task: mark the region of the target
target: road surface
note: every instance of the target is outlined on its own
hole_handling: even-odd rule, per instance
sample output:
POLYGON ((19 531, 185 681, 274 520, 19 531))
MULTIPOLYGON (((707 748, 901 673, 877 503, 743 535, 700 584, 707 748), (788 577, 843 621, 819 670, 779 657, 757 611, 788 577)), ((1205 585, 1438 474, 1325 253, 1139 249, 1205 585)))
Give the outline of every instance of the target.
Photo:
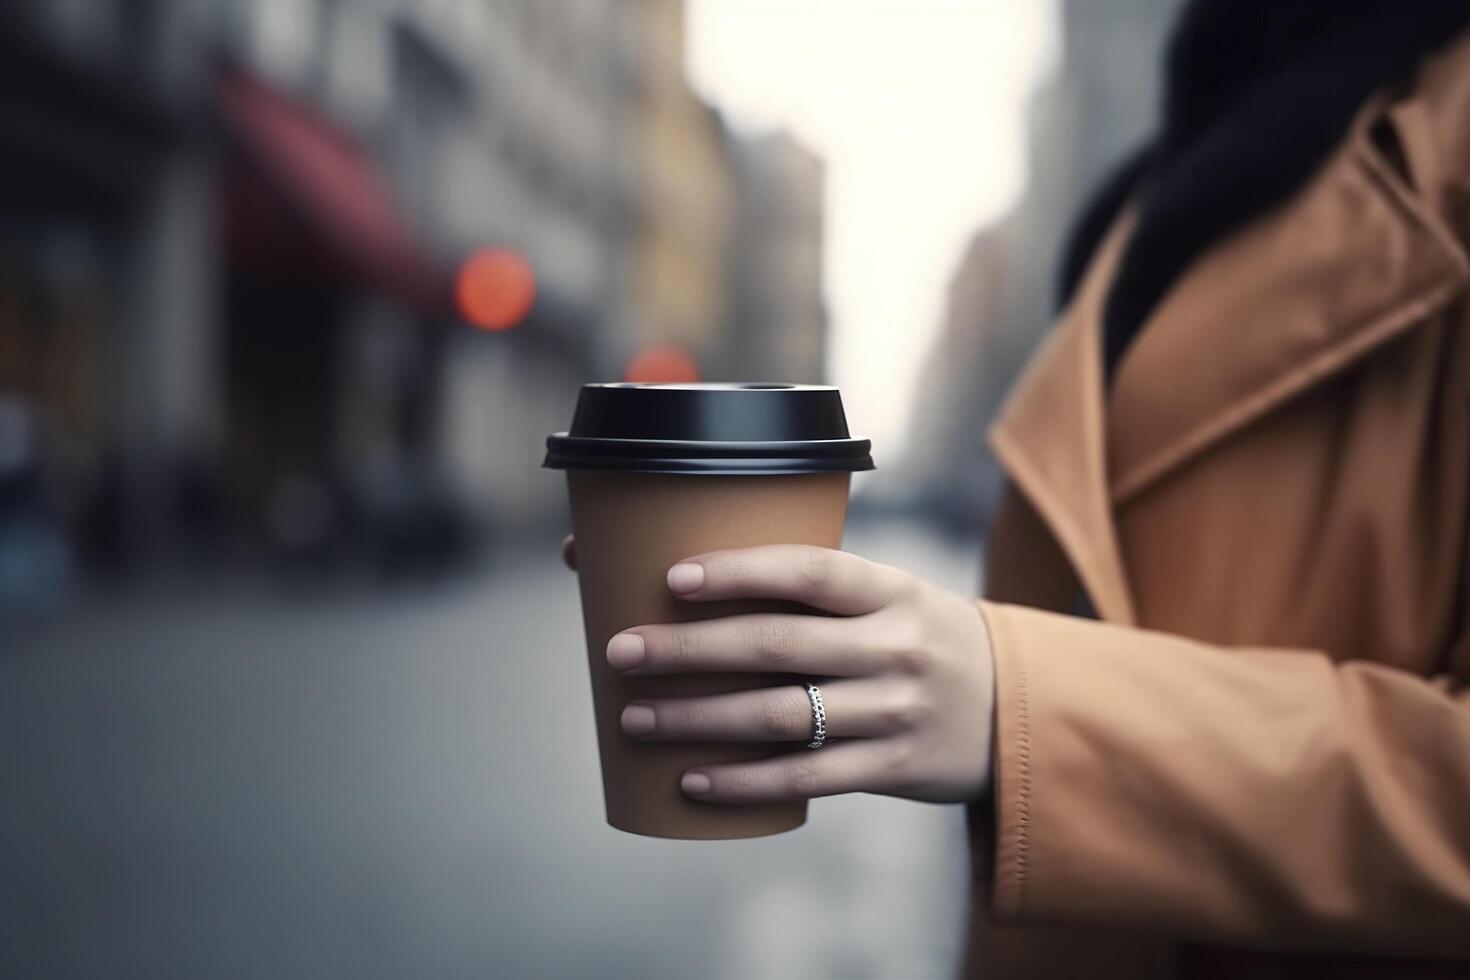
MULTIPOLYGON (((944 977, 958 957, 966 883, 960 809, 863 796, 815 801, 807 827, 775 838, 733 842, 668 842, 623 835, 604 826, 576 588, 549 538, 510 547, 484 573, 422 591, 301 596, 267 588, 149 589, 125 598, 80 598, 59 617, 0 636, 0 977, 689 978, 944 977)), ((848 550, 922 571, 958 590, 973 590, 976 553, 904 524, 851 529, 848 550)))

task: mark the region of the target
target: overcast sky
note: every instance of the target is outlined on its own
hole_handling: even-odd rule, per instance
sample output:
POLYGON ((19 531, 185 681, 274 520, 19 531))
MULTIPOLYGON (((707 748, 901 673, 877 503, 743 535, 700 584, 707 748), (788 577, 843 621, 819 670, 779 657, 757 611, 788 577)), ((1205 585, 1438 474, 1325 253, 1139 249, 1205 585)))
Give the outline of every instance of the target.
POLYGON ((687 61, 695 86, 740 129, 787 128, 827 160, 826 295, 834 326, 829 363, 832 379, 843 388, 853 431, 874 438, 877 460, 894 459, 914 395, 917 369, 939 325, 946 283, 971 231, 1000 215, 1020 195, 1025 175, 1025 112, 1029 95, 1058 56, 1053 0, 689 0, 687 61))

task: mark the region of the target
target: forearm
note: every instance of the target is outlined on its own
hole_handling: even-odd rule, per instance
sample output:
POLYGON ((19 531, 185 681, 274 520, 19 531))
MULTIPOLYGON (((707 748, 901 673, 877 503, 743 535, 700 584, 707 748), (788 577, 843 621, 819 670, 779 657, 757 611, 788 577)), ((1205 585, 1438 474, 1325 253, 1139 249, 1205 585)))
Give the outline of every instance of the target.
POLYGON ((1440 685, 1378 666, 1338 665, 1311 651, 1223 649, 1177 637, 982 602, 994 652, 997 688, 993 914, 1004 921, 1126 926, 1268 946, 1470 952, 1470 785, 1470 706, 1440 685))

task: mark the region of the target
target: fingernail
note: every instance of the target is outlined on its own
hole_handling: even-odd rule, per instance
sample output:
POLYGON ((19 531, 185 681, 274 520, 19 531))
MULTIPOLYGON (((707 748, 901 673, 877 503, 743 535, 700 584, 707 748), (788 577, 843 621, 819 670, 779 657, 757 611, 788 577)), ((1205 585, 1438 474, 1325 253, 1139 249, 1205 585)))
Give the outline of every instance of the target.
POLYGON ((690 563, 679 563, 671 567, 667 575, 667 583, 672 592, 679 594, 687 594, 697 590, 705 583, 705 570, 701 565, 690 563))
POLYGON ((614 669, 625 670, 638 666, 643 662, 645 654, 645 645, 641 636, 629 633, 619 633, 611 638, 607 646, 606 656, 609 663, 614 669))
POLYGON ((650 706, 634 703, 626 706, 621 715, 620 722, 622 729, 630 736, 639 737, 652 734, 656 726, 655 712, 650 706))
POLYGON ((706 774, 699 772, 688 772, 681 778, 681 790, 687 794, 698 795, 708 792, 712 785, 710 778, 706 774))

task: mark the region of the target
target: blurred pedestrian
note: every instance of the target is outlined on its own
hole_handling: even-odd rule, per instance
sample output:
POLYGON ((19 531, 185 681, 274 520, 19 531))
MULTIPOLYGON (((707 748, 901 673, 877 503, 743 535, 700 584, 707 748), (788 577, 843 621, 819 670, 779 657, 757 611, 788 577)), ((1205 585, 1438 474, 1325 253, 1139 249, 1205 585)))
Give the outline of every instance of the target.
POLYGON ((16 614, 32 613, 51 609, 59 602, 71 576, 71 557, 51 491, 54 485, 42 447, 40 416, 30 401, 20 395, 0 391, 0 621, 16 614))

